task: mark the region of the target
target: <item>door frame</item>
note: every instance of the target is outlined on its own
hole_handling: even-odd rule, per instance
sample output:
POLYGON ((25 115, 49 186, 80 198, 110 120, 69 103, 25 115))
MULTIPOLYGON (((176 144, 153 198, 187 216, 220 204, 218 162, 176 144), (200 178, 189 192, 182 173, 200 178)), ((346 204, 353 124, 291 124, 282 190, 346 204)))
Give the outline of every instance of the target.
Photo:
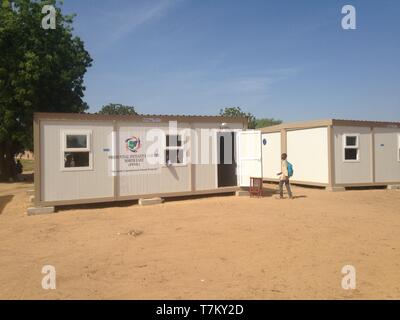
MULTIPOLYGON (((214 134, 213 136, 214 142, 213 142, 215 146, 214 145, 213 150, 215 150, 215 154, 214 152, 213 157, 215 172, 215 177, 214 181, 216 190, 217 189, 222 188, 224 187, 218 187, 218 155, 219 151, 218 146, 218 133, 225 132, 229 132, 234 134, 235 144, 235 155, 234 153, 236 164, 238 167, 237 157, 237 140, 238 132, 242 132, 242 129, 230 129, 226 128, 228 129, 216 129, 214 134)), ((237 166, 236 168, 236 175, 238 181, 238 175, 237 166)))
POLYGON ((260 163, 260 174, 262 179, 263 177, 263 170, 262 166, 263 162, 262 155, 262 132, 259 130, 244 130, 246 131, 241 131, 237 136, 237 148, 236 146, 237 153, 236 158, 237 156, 237 176, 238 186, 241 187, 248 187, 246 183, 246 185, 242 185, 242 173, 241 175, 242 163, 241 165, 242 160, 258 160, 260 163), (253 133, 257 133, 260 139, 259 140, 259 145, 258 143, 260 157, 241 157, 240 152, 240 143, 241 137, 239 137, 243 134, 251 134, 253 133))
MULTIPOLYGON (((222 130, 218 130, 216 133, 216 151, 217 149, 216 156, 216 187, 219 188, 233 187, 237 186, 238 175, 237 174, 237 135, 238 131, 234 129, 224 129, 222 130), (218 163, 218 158, 220 158, 220 142, 218 138, 218 136, 221 132, 224 133, 228 133, 232 135, 233 135, 233 141, 232 145, 234 149, 232 152, 233 159, 232 160, 232 165, 236 165, 235 172, 236 180, 236 184, 229 186, 219 186, 219 169, 220 163, 218 163)), ((225 139, 224 141, 224 148, 225 146, 225 139)))

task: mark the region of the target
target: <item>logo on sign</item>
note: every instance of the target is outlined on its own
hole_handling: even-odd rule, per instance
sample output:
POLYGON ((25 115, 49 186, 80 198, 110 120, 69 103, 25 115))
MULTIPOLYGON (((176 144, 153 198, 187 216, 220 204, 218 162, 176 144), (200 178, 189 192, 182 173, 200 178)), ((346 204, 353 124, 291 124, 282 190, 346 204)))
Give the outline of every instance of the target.
POLYGON ((125 140, 127 150, 130 150, 132 152, 136 152, 140 149, 141 145, 140 139, 134 136, 131 137, 125 140))

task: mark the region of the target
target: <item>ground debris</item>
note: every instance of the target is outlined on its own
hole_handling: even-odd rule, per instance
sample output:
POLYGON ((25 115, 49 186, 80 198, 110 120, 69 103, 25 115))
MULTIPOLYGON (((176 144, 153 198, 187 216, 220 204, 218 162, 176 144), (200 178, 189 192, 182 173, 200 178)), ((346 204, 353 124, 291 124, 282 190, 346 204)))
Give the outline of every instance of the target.
POLYGON ((129 231, 124 233, 117 233, 117 235, 128 235, 136 237, 142 234, 144 232, 140 230, 138 230, 133 229, 129 231))

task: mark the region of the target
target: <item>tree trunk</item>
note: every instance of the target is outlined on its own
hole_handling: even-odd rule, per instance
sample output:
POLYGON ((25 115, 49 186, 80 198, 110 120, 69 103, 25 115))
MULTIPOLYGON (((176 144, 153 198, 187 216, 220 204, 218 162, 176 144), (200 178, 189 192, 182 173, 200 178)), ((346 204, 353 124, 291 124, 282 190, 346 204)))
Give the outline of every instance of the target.
POLYGON ((0 178, 1 180, 5 179, 4 175, 5 169, 5 156, 4 143, 1 143, 0 146, 0 178))
POLYGON ((15 180, 16 178, 16 165, 14 157, 15 156, 11 150, 11 146, 6 142, 0 146, 0 169, 1 173, 0 175, 2 180, 6 180, 7 181, 11 178, 15 180))

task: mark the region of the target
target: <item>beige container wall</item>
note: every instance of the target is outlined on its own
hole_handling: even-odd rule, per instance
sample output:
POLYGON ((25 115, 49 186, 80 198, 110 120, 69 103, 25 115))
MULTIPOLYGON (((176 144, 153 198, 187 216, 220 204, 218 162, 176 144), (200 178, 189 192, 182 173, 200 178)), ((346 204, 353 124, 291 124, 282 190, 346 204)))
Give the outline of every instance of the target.
MULTIPOLYGON (((193 127, 195 137, 192 137, 192 150, 193 162, 196 163, 194 166, 193 182, 195 190, 207 190, 217 188, 217 168, 213 161, 213 156, 216 150, 215 145, 215 138, 211 136, 206 132, 200 128, 196 126, 193 127)), ((214 125, 208 125, 209 129, 214 127, 214 125)))
POLYGON ((281 132, 275 132, 273 133, 262 133, 262 140, 266 139, 266 145, 262 144, 262 154, 263 176, 264 179, 277 179, 277 173, 281 171, 281 132))
POLYGON ((400 181, 400 160, 399 162, 400 152, 399 148, 400 146, 400 129, 396 128, 374 128, 375 152, 375 176, 376 182, 391 182, 400 181))
MULTIPOLYGON (((110 157, 113 153, 113 122, 99 121, 75 121, 41 120, 40 124, 41 150, 41 201, 56 201, 90 199, 114 197, 114 177, 112 173, 113 163, 110 157), (79 171, 62 171, 62 145, 61 138, 63 130, 89 130, 91 134, 91 148, 93 160, 93 166, 91 170, 79 171)), ((135 173, 127 172, 118 172, 118 196, 130 196, 179 192, 189 192, 195 190, 212 190, 217 188, 217 167, 213 159, 216 154, 216 131, 211 135, 203 129, 220 129, 220 123, 183 123, 178 123, 178 131, 185 130, 185 138, 187 163, 168 167, 163 164, 159 165, 155 170, 139 170, 135 173), (209 158, 203 159, 201 164, 202 148, 208 148, 209 158), (196 164, 191 164, 191 157, 193 158, 196 164)), ((168 134, 168 123, 122 122, 116 122, 117 151, 125 147, 126 136, 138 134, 144 149, 145 137, 148 131, 152 129, 159 129, 168 134)), ((239 123, 235 124, 229 123, 229 129, 243 129, 243 124, 239 123)), ((116 160, 118 171, 122 166, 120 160, 116 160)), ((160 155, 165 150, 161 149, 160 155)))
MULTIPOLYGON (((213 156, 216 155, 215 135, 215 131, 210 132, 208 129, 219 129, 220 123, 178 123, 178 130, 184 130, 185 134, 187 163, 183 165, 172 166, 168 167, 163 164, 157 171, 149 171, 138 174, 121 174, 119 178, 120 182, 120 196, 140 195, 177 192, 190 192, 193 184, 193 190, 212 190, 217 188, 217 167, 213 160, 213 156), (208 156, 202 160, 203 153, 207 154, 204 149, 208 149, 208 156), (191 164, 193 158, 193 171, 191 164)), ((168 134, 168 123, 160 123, 156 125, 144 123, 123 123, 119 125, 119 134, 124 131, 131 131, 136 127, 139 131, 154 129, 160 129, 168 134)), ((229 124, 229 129, 243 129, 243 124, 229 124)))
POLYGON ((41 121, 40 135, 41 139, 41 195, 42 201, 47 201, 70 200, 96 198, 113 197, 113 178, 109 175, 107 158, 109 153, 103 151, 104 148, 111 148, 111 141, 112 123, 108 122, 81 122, 51 121, 41 121), (93 169, 84 171, 62 171, 62 165, 63 157, 61 149, 61 135, 64 130, 91 130, 91 143, 93 162, 93 169))
MULTIPOLYGON (((217 167, 215 160, 217 150, 215 146, 216 138, 215 131, 210 135, 209 129, 214 129, 218 130, 220 127, 220 123, 193 123, 192 128, 197 138, 191 140, 193 141, 192 148, 193 162, 197 164, 194 165, 193 182, 195 190, 211 190, 217 188, 218 184, 217 177, 217 167)), ((243 124, 238 124, 230 123, 228 128, 233 130, 240 129, 244 129, 243 124)))
POLYGON ((309 182, 327 184, 329 183, 328 144, 328 134, 327 127, 320 128, 316 128, 287 131, 287 147, 288 161, 294 166, 294 173, 292 179, 297 182, 309 182))
MULTIPOLYGON (((119 173, 119 196, 141 195, 176 192, 183 192, 191 190, 190 183, 190 164, 174 165, 168 167, 161 163, 155 170, 119 173)), ((146 136, 150 130, 161 130, 168 135, 168 123, 164 122, 155 124, 138 122, 127 123, 121 122, 118 126, 118 140, 121 145, 127 136, 134 135, 140 136, 142 149, 146 149, 149 145, 153 144, 153 141, 146 141, 146 136)), ((188 123, 177 123, 178 132, 188 128, 188 123)), ((190 140, 186 133, 184 140, 187 144, 190 140)), ((163 150, 159 150, 161 158, 163 150)))
POLYGON ((372 140, 371 129, 366 127, 348 127, 336 126, 333 128, 334 132, 334 144, 335 166, 335 184, 342 184, 373 183, 372 153, 372 146, 371 144, 372 140), (346 134, 359 134, 359 155, 360 157, 358 162, 344 162, 344 153, 343 136, 346 134))

